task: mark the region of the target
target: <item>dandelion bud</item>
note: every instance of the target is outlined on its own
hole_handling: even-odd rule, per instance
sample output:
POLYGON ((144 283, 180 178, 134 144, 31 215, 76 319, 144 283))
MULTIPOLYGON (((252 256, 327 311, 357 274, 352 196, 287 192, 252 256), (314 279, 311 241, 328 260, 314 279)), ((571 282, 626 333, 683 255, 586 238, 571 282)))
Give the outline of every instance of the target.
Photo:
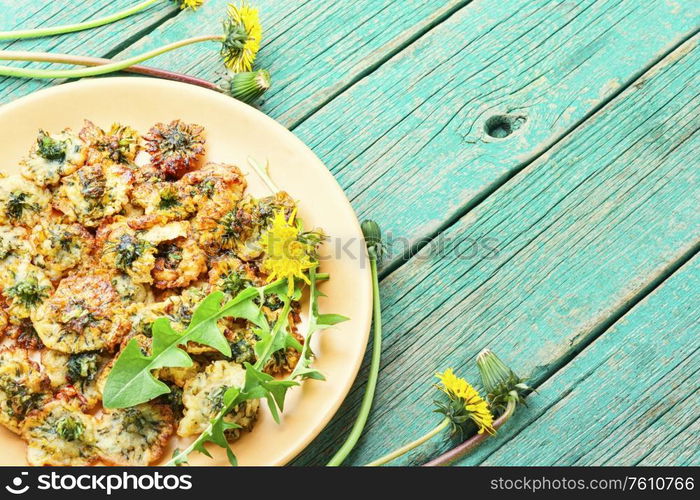
POLYGON ((366 220, 361 223, 361 227, 369 253, 377 258, 380 258, 383 252, 383 248, 381 236, 381 231, 379 226, 374 220, 366 220))
POLYGON ((524 383, 524 379, 521 378, 506 365, 502 362, 498 356, 489 349, 484 349, 477 357, 477 365, 479 370, 483 385, 487 392, 487 397, 491 405, 496 408, 500 409, 504 408, 510 399, 517 403, 525 404, 525 397, 532 389, 524 383))
POLYGON ((226 86, 226 92, 231 96, 243 102, 250 103, 257 99, 271 87, 270 73, 266 70, 262 69, 255 71, 232 74, 226 86))

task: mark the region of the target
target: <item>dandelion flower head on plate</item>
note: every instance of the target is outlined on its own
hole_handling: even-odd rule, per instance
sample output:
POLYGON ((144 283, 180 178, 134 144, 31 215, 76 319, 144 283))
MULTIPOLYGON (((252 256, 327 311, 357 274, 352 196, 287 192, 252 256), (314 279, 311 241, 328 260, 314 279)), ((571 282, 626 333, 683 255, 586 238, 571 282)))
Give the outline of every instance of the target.
POLYGON ((294 279, 299 278, 308 284, 309 280, 304 272, 318 264, 314 256, 315 249, 313 245, 300 240, 301 229, 294 221, 296 214, 296 208, 286 220, 284 210, 278 210, 274 216, 270 227, 261 240, 261 246, 265 253, 261 269, 268 274, 268 281, 284 278, 288 279, 288 295, 292 295, 294 291, 294 279))

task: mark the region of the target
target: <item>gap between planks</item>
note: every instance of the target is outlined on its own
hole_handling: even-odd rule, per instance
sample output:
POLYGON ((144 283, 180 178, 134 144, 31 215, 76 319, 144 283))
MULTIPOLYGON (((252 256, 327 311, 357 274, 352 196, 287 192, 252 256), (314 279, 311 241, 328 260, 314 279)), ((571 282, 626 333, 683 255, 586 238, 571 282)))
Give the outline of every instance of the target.
MULTIPOLYGON (((394 430, 399 437, 417 430, 410 426, 399 432, 387 418, 390 412, 402 411, 405 418, 417 423, 425 390, 419 385, 426 370, 466 364, 451 344, 442 346, 454 352, 448 355, 423 342, 458 318, 469 323, 472 334, 462 339, 461 345, 468 341, 476 351, 483 345, 482 329, 502 330, 498 323, 509 319, 502 336, 485 339, 529 366, 525 372, 531 374, 534 367, 535 380, 543 380, 569 358, 570 348, 587 341, 646 294, 698 250, 698 238, 693 229, 694 219, 687 219, 690 201, 681 202, 683 196, 693 198, 692 170, 683 169, 683 157, 697 147, 698 140, 688 118, 693 111, 692 89, 685 89, 684 97, 665 89, 672 82, 683 94, 684 84, 677 78, 694 78, 687 70, 700 55, 689 50, 696 44, 690 42, 650 71, 612 105, 596 117, 595 126, 589 124, 547 159, 531 166, 518 182, 510 182, 506 194, 502 192, 488 202, 489 211, 473 221, 463 221, 461 236, 466 237, 484 227, 508 226, 501 231, 509 235, 519 228, 521 244, 505 244, 509 262, 492 271, 493 265, 482 262, 481 271, 468 273, 479 281, 490 282, 487 290, 474 289, 467 272, 453 284, 459 290, 437 313, 442 319, 435 323, 422 300, 408 309, 400 304, 400 297, 386 297, 387 349, 384 366, 385 380, 394 395, 390 402, 380 390, 378 405, 370 421, 368 439, 375 442, 369 451, 394 430), (546 295, 552 287, 568 285, 568 293, 579 298, 561 305, 544 303, 533 311, 532 306, 515 304, 515 312, 520 309, 520 317, 512 311, 501 311, 509 298, 527 297, 531 292, 513 281, 517 272, 528 276, 535 273, 539 280, 554 276, 555 268, 559 277, 537 287, 546 295), (531 346, 512 347, 514 331, 548 332, 558 317, 565 323, 531 346), (607 284, 591 268, 591 258, 602 258, 620 275, 607 284), (553 262, 552 256, 538 265, 538 256, 552 249, 551 234, 566 235, 566 242, 556 246, 561 263, 553 262), (629 122, 638 116, 629 111, 639 109, 648 99, 654 102, 647 114, 639 113, 642 122, 659 113, 648 124, 638 123, 639 130, 629 122), (621 237, 644 245, 620 242, 616 249, 625 255, 597 254, 601 239, 607 242, 600 250, 614 244, 621 237), (537 203, 544 207, 526 208, 533 200, 529 193, 538 191, 543 186, 551 192, 537 203), (592 155, 584 172, 571 171, 580 156, 587 152, 592 155), (529 228, 521 229, 524 221, 534 220, 544 208, 547 223, 536 222, 529 228), (597 298, 589 300, 585 292, 595 282, 597 298), (523 222, 509 223, 513 210, 523 222), (414 363, 407 365, 395 361, 399 355, 414 363), (588 255, 576 257, 575 249, 583 247, 588 255), (506 298, 491 297, 503 288, 506 298), (378 425, 385 437, 371 434, 378 425), (410 380, 400 377, 401 371, 412 374, 410 380), (569 194, 562 190, 566 185, 574 187, 569 194), (636 222, 643 214, 653 219, 636 222), (416 365, 415 361, 421 352, 422 365, 416 365), (496 308, 483 309, 494 300, 496 308), (528 263, 536 269, 524 272, 528 263), (413 404, 404 400, 410 392, 413 404), (686 194, 676 191, 686 185, 686 194), (641 259, 644 267, 638 268, 637 259, 641 259), (616 198, 628 200, 621 206, 616 198), (674 206, 672 212, 665 212, 670 205, 674 206), (648 248, 655 248, 646 258, 648 248), (587 268, 578 270, 587 261, 587 268), (548 314, 553 306, 555 315, 548 314)), ((442 271, 434 261, 413 267, 415 278, 402 276, 403 282, 392 283, 399 290, 414 281, 426 282, 424 275, 440 275, 442 271)), ((363 387, 360 379, 345 409, 345 414, 353 414, 358 389, 363 387)), ((324 445, 332 446, 333 430, 315 448, 317 457, 324 445)), ((332 428, 342 430, 346 418, 342 411, 332 428)), ((422 296, 421 287, 412 296, 422 296)), ((538 303, 543 297, 529 300, 538 303)))
POLYGON ((585 349, 576 360, 551 376, 539 386, 542 391, 528 408, 523 408, 508 426, 502 428, 502 438, 488 442, 474 454, 459 462, 463 465, 600 465, 688 465, 687 447, 679 449, 668 444, 684 434, 690 437, 697 412, 697 389, 690 381, 697 377, 697 355, 698 305, 697 285, 700 278, 700 258, 696 257, 687 262, 650 294, 637 304, 601 338, 585 349), (611 409, 611 401, 618 403, 611 409), (617 432, 622 425, 625 432, 617 432))
POLYGON ((520 172, 525 169, 531 164, 547 154, 560 143, 576 132, 588 120, 607 106, 633 85, 647 72, 700 33, 700 29, 689 34, 675 45, 651 61, 637 72, 626 85, 620 87, 600 102, 562 134, 554 138, 551 144, 515 169, 496 181, 494 185, 486 189, 463 206, 434 230, 413 244, 406 253, 391 260, 388 264, 382 265, 379 271, 380 280, 383 280, 398 269, 420 251, 470 212, 476 208, 520 172))

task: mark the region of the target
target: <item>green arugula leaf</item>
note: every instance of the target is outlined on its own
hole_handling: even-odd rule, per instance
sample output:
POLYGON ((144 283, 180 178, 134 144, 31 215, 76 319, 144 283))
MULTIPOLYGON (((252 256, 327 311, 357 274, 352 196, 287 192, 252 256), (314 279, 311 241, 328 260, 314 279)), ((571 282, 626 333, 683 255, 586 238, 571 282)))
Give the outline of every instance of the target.
POLYGON ((306 379, 325 380, 323 374, 310 366, 313 359, 313 353, 310 346, 311 340, 316 332, 350 319, 344 316, 336 314, 326 314, 320 315, 318 312, 318 298, 324 295, 317 289, 317 276, 314 269, 309 270, 310 285, 310 289, 308 329, 304 343, 301 350, 300 358, 290 377, 294 379, 298 378, 302 380, 306 379))
POLYGON ((279 412, 284 411, 284 403, 287 390, 292 387, 300 384, 296 381, 287 379, 279 380, 248 363, 245 363, 246 373, 246 387, 257 387, 264 389, 264 394, 267 400, 270 411, 276 423, 279 423, 279 412))
POLYGON ((301 299, 301 287, 297 286, 290 298, 287 293, 287 285, 285 279, 262 288, 250 288, 243 291, 223 307, 219 317, 235 316, 247 319, 259 327, 255 332, 260 339, 254 347, 257 359, 255 364, 245 363, 245 381, 242 388, 232 387, 225 392, 223 398, 223 407, 215 417, 210 420, 210 424, 187 449, 175 453, 168 465, 178 465, 187 461, 189 454, 194 451, 200 451, 210 456, 205 444, 211 442, 225 449, 231 465, 236 465, 237 461, 226 438, 225 431, 232 428, 237 428, 236 424, 226 422, 225 417, 233 408, 249 399, 266 399, 271 413, 275 421, 279 423, 287 392, 292 387, 299 385, 299 381, 307 378, 324 380, 323 375, 310 367, 313 356, 310 347, 310 341, 314 333, 349 319, 343 316, 334 314, 318 315, 318 297, 323 295, 317 288, 317 280, 326 279, 328 275, 317 275, 314 269, 310 269, 309 276, 311 285, 308 334, 302 346, 289 332, 288 319, 292 301, 301 299), (292 373, 286 379, 277 379, 263 371, 273 354, 290 346, 300 351, 300 359, 292 373), (283 306, 274 325, 271 328, 259 308, 252 308, 250 301, 259 296, 264 300, 262 293, 275 294, 283 301, 283 306))
POLYGON ((158 318, 152 325, 152 347, 150 356, 143 354, 135 340, 131 340, 125 349, 121 352, 107 378, 103 394, 103 403, 106 408, 124 408, 141 404, 170 391, 167 386, 152 375, 152 370, 164 367, 184 367, 191 366, 192 360, 186 352, 179 347, 191 341, 213 347, 226 356, 230 357, 231 353, 229 344, 217 325, 218 320, 225 317, 234 317, 247 319, 264 327, 267 323, 259 307, 255 304, 254 299, 264 292, 266 287, 245 289, 222 307, 221 303, 224 293, 217 291, 211 293, 198 305, 186 330, 180 333, 174 330, 167 318, 158 318))
POLYGON ((333 326, 339 323, 349 320, 349 318, 345 316, 337 314, 322 314, 317 316, 317 325, 323 327, 328 327, 333 326))

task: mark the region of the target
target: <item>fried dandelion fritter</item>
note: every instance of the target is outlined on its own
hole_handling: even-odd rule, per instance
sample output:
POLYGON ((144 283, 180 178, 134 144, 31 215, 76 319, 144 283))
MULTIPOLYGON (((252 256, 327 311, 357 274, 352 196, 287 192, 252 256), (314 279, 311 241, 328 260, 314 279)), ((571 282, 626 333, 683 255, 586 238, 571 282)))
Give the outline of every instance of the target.
POLYGON ((106 411, 98 421, 96 428, 96 446, 103 461, 111 465, 126 466, 146 466, 160 459, 175 428, 175 418, 172 410, 167 405, 147 403, 135 407, 106 411))
POLYGON ((112 163, 121 164, 125 165, 134 162, 136 155, 140 149, 138 133, 130 127, 115 123, 106 131, 98 127, 92 121, 86 120, 84 126, 79 133, 79 138, 85 143, 87 150, 87 164, 112 163))
POLYGON ((22 319, 27 318, 39 307, 43 304, 53 291, 53 285, 42 269, 34 265, 25 258, 10 268, 8 281, 3 283, 4 287, 2 293, 9 306, 10 322, 16 324, 22 319))
POLYGON ((154 166, 162 171, 166 177, 179 178, 186 172, 195 167, 198 161, 205 151, 203 134, 204 128, 198 125, 187 124, 179 120, 173 120, 167 125, 159 123, 150 129, 148 134, 143 137, 145 144, 144 149, 150 154, 151 162, 154 166))
POLYGON ((38 365, 29 358, 27 350, 17 347, 0 347, 0 423, 15 433, 20 433, 23 421, 28 413, 42 406, 48 397, 48 380, 40 371, 38 365))
POLYGON ((77 221, 87 227, 97 227, 103 218, 120 213, 127 203, 134 177, 133 172, 127 167, 114 163, 86 164, 72 174, 63 178, 54 194, 53 207, 60 212, 64 214, 68 221, 73 222, 77 221))
POLYGON ((80 401, 76 398, 58 397, 47 404, 29 414, 22 424, 22 437, 28 442, 27 461, 29 465, 39 466, 41 465, 68 466, 90 465, 99 460, 98 451, 96 447, 95 418, 82 412, 80 401))
POLYGON ((40 186, 56 185, 62 177, 71 174, 84 164, 86 158, 87 150, 82 141, 67 128, 59 134, 50 134, 42 130, 39 131, 36 143, 23 163, 24 168, 21 175, 40 186))
POLYGON ((31 236, 32 245, 36 252, 33 260, 38 267, 42 268, 50 279, 57 280, 67 271, 79 265, 88 261, 93 245, 93 236, 84 227, 77 223, 67 224, 60 223, 51 218, 42 221, 34 227, 31 236))
MULTIPOLYGON (((185 384, 182 397, 184 408, 184 418, 180 421, 177 431, 178 435, 185 437, 199 434, 204 431, 210 421, 222 407, 224 394, 229 387, 243 387, 245 379, 245 371, 241 365, 230 361, 219 360, 212 363, 185 384)), ((229 439, 237 439, 242 431, 250 430, 255 422, 259 408, 259 400, 248 400, 233 408, 225 417, 226 422, 237 424, 240 428, 226 430, 229 439)))
POLYGON ((0 179, 0 224, 7 225, 30 227, 39 222, 46 213, 49 206, 50 195, 48 191, 42 187, 36 185, 19 175, 11 175, 0 179))
POLYGON ((97 273, 81 272, 71 274, 62 280, 53 295, 33 312, 32 321, 42 342, 48 347, 66 353, 80 353, 93 350, 110 349, 118 343, 129 328, 127 313, 117 291, 111 283, 111 274, 105 271, 97 273))

